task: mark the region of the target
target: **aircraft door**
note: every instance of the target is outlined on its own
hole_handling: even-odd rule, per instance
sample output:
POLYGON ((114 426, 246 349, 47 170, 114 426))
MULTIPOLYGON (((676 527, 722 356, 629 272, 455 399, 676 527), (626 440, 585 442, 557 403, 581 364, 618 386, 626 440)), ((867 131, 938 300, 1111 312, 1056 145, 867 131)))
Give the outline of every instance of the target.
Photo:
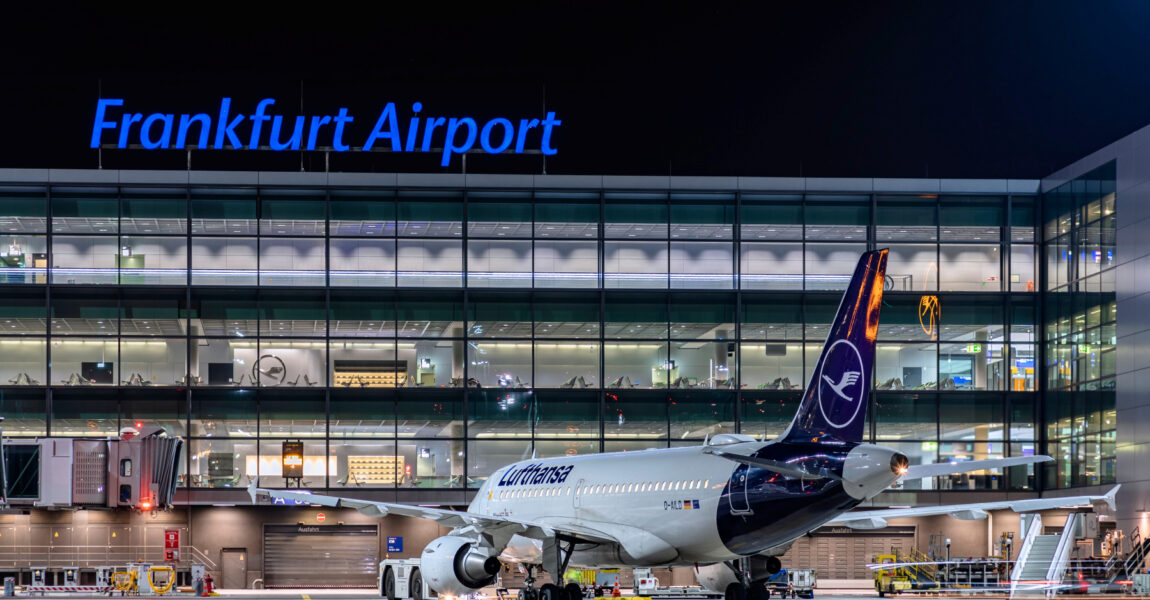
POLYGON ((584 486, 584 480, 580 479, 576 484, 573 496, 573 507, 577 509, 581 508, 581 491, 584 486))
POLYGON ((748 465, 742 464, 736 468, 729 481, 729 487, 728 500, 732 514, 746 514, 752 512, 749 503, 748 493, 749 481, 749 469, 748 465))

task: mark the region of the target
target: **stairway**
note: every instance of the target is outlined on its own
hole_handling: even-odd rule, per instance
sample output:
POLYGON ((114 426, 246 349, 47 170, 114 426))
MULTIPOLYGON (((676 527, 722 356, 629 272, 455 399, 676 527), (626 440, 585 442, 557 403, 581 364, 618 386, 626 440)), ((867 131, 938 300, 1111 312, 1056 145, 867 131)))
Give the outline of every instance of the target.
POLYGON ((1026 582, 1033 581, 1045 581, 1049 570, 1056 554, 1061 537, 1058 533, 1048 535, 1040 535, 1035 537, 1025 561, 1019 579, 1026 582))

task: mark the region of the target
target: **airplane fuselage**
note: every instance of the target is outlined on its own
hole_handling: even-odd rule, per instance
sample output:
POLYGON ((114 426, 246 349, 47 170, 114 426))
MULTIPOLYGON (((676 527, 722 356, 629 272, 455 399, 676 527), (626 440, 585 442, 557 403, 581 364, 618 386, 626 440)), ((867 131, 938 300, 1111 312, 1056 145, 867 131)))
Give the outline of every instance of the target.
MULTIPOLYGON (((717 562, 754 554, 783 545, 853 508, 867 496, 843 481, 833 478, 802 479, 735 462, 706 453, 707 446, 688 447, 522 461, 497 470, 480 489, 468 512, 553 525, 558 529, 600 531, 617 539, 648 534, 657 538, 650 543, 608 548, 577 549, 570 563, 581 566, 643 566, 717 562)), ((849 443, 843 445, 743 442, 722 446, 723 449, 784 462, 816 473, 821 468, 841 478, 852 450, 861 445, 849 443)), ((538 543, 517 535, 508 547, 504 558, 537 563, 538 543)))

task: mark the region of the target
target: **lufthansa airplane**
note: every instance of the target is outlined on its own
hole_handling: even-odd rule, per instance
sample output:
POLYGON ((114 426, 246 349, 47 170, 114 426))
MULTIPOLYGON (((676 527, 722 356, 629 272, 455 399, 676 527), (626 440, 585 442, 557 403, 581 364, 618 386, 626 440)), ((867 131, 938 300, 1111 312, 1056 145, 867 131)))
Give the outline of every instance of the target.
MULTIPOLYGON (((547 584, 535 590, 533 569, 546 568, 557 582, 569 564, 586 567, 694 566, 700 583, 732 600, 764 600, 769 594, 761 581, 752 581, 741 567, 741 559, 755 555, 767 556, 768 571, 778 572, 780 557, 795 539, 829 523, 863 530, 885 527, 887 518, 947 514, 960 519, 986 519, 988 510, 1009 508, 1020 512, 1089 504, 1113 504, 1115 489, 1103 496, 1085 496, 881 510, 852 510, 898 481, 1050 461, 1050 457, 1036 456, 911 466, 906 456, 890 448, 863 443, 888 251, 880 250, 863 253, 843 298, 794 420, 779 438, 764 442, 739 434, 716 434, 699 446, 525 460, 493 472, 464 511, 261 489, 255 480, 248 490, 254 503, 258 495, 297 500, 324 506, 353 508, 375 517, 391 514, 428 518, 453 529, 450 534, 433 540, 422 553, 419 576, 440 594, 465 595, 494 582, 501 560, 521 564, 529 575, 520 600, 577 600, 579 590, 547 584)), ((394 597, 394 576, 385 571, 384 594, 394 597)))

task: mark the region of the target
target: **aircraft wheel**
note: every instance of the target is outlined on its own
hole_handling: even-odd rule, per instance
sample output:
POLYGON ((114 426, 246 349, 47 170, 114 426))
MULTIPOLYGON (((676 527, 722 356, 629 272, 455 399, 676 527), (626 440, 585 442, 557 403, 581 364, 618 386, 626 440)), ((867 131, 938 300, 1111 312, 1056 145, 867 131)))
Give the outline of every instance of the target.
POLYGON ((562 597, 564 596, 563 589, 554 584, 549 583, 541 586, 539 592, 538 600, 566 600, 562 597))
POLYGON ((568 583, 564 588, 567 595, 567 600, 581 600, 583 597, 583 591, 581 586, 575 583, 568 583))
POLYGON ((770 596, 770 590, 766 588, 765 584, 762 582, 752 582, 748 588, 746 594, 746 600, 768 600, 770 596))
POLYGON ((396 600, 395 587, 396 583, 394 570, 389 567, 385 569, 383 588, 381 596, 385 597, 389 600, 396 600))
POLYGON ((724 600, 748 600, 747 588, 743 584, 736 582, 732 582, 727 587, 724 594, 724 600))
POLYGON ((417 568, 413 570, 410 580, 410 591, 412 600, 423 600, 422 589, 423 584, 421 571, 417 568))

